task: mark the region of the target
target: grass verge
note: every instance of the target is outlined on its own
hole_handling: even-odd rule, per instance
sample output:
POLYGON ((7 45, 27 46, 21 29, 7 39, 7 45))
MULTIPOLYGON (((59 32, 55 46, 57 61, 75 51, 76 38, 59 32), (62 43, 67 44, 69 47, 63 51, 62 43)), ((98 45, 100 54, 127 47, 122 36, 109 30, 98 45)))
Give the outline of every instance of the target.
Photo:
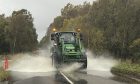
POLYGON ((133 64, 129 62, 123 62, 119 64, 112 68, 112 72, 118 72, 124 74, 130 75, 134 77, 140 78, 140 64, 133 64))
POLYGON ((9 72, 4 70, 1 66, 0 71, 0 81, 4 81, 8 79, 9 76, 9 72))
POLYGON ((134 80, 135 81, 140 82, 139 78, 140 80, 140 64, 135 64, 128 62, 122 62, 112 68, 111 71, 113 74, 118 75, 122 77, 123 77, 134 80))

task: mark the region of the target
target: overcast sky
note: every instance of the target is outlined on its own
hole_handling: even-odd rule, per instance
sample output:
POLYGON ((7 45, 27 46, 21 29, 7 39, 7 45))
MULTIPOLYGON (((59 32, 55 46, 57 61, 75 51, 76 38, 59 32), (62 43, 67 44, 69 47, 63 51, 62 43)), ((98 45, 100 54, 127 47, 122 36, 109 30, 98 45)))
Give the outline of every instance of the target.
POLYGON ((38 36, 38 40, 39 40, 45 35, 46 31, 47 28, 56 16, 60 15, 61 12, 60 12, 63 7, 68 3, 70 2, 71 3, 76 5, 77 4, 81 4, 85 1, 91 2, 91 3, 95 0, 0 0, 0 14, 4 13, 7 16, 11 15, 11 14, 13 10, 26 9, 31 12, 32 15, 34 19, 35 28, 36 28, 38 36))

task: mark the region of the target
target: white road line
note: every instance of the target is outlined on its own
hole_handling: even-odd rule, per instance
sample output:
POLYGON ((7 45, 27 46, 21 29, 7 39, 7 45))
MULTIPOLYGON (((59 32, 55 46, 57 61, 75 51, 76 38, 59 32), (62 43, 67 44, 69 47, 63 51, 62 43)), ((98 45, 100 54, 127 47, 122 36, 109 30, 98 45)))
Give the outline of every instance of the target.
POLYGON ((60 71, 60 75, 61 73, 63 77, 64 75, 64 77, 70 84, 74 84, 71 80, 60 71))

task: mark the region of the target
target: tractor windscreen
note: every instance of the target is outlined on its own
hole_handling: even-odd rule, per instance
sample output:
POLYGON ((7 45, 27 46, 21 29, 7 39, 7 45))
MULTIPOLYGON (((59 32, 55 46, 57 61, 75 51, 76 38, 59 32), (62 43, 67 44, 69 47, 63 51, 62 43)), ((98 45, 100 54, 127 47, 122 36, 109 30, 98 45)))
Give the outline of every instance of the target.
POLYGON ((64 41, 64 43, 75 43, 76 41, 75 35, 72 33, 61 33, 60 39, 63 39, 64 41))

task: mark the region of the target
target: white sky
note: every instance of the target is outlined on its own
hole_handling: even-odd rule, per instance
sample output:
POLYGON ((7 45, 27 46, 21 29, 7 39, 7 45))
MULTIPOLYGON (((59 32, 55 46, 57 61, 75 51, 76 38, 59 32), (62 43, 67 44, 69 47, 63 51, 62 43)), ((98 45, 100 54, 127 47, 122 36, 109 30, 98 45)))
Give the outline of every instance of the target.
POLYGON ((35 28, 36 28, 38 35, 38 40, 39 40, 45 35, 47 28, 56 16, 60 15, 61 12, 60 12, 63 7, 68 3, 70 2, 71 3, 76 5, 77 4, 81 4, 85 1, 91 2, 91 3, 95 0, 0 0, 0 14, 4 13, 7 16, 11 15, 14 10, 26 9, 31 12, 32 15, 34 19, 35 28))

